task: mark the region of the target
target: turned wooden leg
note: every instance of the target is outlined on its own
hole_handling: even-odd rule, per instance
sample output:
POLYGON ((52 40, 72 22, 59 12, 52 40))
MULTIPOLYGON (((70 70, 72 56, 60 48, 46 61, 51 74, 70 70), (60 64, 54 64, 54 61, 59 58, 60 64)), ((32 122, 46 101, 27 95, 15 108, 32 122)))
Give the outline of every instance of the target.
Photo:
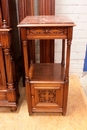
POLYGON ((64 116, 67 114, 64 112, 61 114, 64 116))
POLYGON ((29 115, 30 117, 32 114, 32 112, 30 112, 29 115))
POLYGON ((69 79, 69 70, 70 56, 70 51, 71 43, 71 39, 69 39, 67 40, 67 44, 66 57, 66 66, 65 75, 65 79, 64 92, 63 106, 63 115, 66 115, 67 105, 68 93, 69 79))
POLYGON ((62 42, 62 59, 61 63, 64 67, 65 63, 65 39, 63 39, 62 42))

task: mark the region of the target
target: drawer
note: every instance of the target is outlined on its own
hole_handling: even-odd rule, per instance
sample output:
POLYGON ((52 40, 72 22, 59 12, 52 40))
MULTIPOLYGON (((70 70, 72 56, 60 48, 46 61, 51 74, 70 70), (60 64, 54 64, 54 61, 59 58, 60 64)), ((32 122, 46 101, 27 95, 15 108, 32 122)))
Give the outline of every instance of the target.
POLYGON ((67 27, 32 27, 28 29, 27 30, 27 38, 29 39, 33 39, 31 38, 36 39, 52 39, 63 38, 67 38, 67 27))

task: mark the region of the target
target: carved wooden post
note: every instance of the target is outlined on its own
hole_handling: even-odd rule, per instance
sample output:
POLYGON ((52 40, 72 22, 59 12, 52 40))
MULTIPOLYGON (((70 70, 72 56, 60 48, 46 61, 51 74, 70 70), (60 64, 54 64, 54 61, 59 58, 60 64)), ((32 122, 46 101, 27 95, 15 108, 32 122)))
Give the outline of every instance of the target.
POLYGON ((30 88, 31 90, 30 86, 29 75, 29 64, 28 51, 28 45, 27 41, 28 43, 26 36, 26 29, 23 29, 22 27, 21 32, 21 37, 23 49, 24 65, 25 67, 24 66, 25 70, 25 83, 26 87, 27 101, 29 102, 28 105, 28 109, 30 116, 32 112, 31 107, 32 109, 31 104, 31 92, 30 88))
POLYGON ((65 63, 65 39, 63 39, 62 42, 62 59, 61 63, 64 67, 65 63))
POLYGON ((67 44, 66 57, 66 66, 65 75, 65 79, 64 92, 64 101, 63 108, 65 108, 63 111, 63 115, 65 115, 66 114, 67 106, 68 90, 69 80, 69 71, 70 57, 70 51, 71 47, 72 35, 73 28, 71 27, 68 28, 68 33, 67 44))
POLYGON ((15 91, 16 87, 15 89, 16 86, 14 85, 13 74, 12 58, 10 50, 11 44, 10 33, 11 29, 6 25, 6 21, 4 19, 3 24, 0 30, 1 37, 1 41, 4 53, 5 61, 6 72, 7 86, 7 98, 10 103, 14 102, 13 103, 12 105, 11 103, 11 110, 13 111, 17 109, 17 100, 16 89, 15 91))

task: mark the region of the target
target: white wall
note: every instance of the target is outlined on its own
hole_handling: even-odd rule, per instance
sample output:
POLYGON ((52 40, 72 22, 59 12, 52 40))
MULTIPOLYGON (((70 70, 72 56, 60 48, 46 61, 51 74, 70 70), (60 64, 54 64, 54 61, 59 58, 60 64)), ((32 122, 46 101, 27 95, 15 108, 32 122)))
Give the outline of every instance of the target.
MULTIPOLYGON (((75 73, 79 75, 80 77, 83 73, 83 71, 84 61, 86 49, 87 39, 87 0, 56 0, 55 9, 56 7, 55 13, 56 11, 56 15, 61 14, 61 15, 65 15, 69 16, 72 20, 73 21, 75 22, 76 26, 74 27, 73 38, 71 49, 70 67, 70 73, 75 73)), ((58 62, 58 57, 60 60, 60 45, 56 44, 55 45, 55 62, 58 62)))

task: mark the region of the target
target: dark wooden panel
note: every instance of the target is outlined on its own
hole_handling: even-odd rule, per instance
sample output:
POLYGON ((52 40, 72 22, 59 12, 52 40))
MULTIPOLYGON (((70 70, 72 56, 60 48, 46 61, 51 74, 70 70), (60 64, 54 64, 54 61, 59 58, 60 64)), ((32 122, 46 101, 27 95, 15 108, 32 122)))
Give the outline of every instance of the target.
POLYGON ((7 25, 12 28, 11 34, 12 44, 11 42, 12 46, 11 47, 13 56, 15 63, 17 63, 19 58, 21 54, 19 40, 18 30, 17 25, 18 24, 17 17, 16 4, 16 0, 10 0, 12 1, 8 0, 1 0, 2 14, 3 20, 4 18, 7 22, 7 25))
MULTIPOLYGON (((54 61, 54 40, 41 40, 40 43, 40 62, 43 63, 53 63, 54 61)), ((39 0, 39 15, 54 15, 55 13, 55 0, 39 0)))
POLYGON ((0 90, 5 90, 6 88, 6 82, 5 69, 4 62, 3 53, 1 45, 0 46, 0 90))
POLYGON ((2 12, 2 18, 6 20, 7 21, 7 25, 10 26, 10 21, 9 8, 8 0, 1 0, 1 4, 2 12))
POLYGON ((20 21, 25 17, 28 15, 34 15, 34 4, 33 0, 18 0, 18 7, 19 17, 19 21, 20 21))
MULTIPOLYGON (((2 24, 2 18, 1 7, 0 8, 0 28, 2 24)), ((0 4, 1 6, 1 2, 0 4)))
POLYGON ((54 15, 55 13, 55 0, 39 0, 39 14, 42 15, 54 15))
MULTIPOLYGON (((34 15, 34 1, 32 0, 18 0, 18 6, 19 18, 19 22, 28 15, 34 15)), ((28 51, 30 59, 31 61, 32 59, 34 63, 35 61, 35 42, 31 40, 28 46, 29 51, 28 51), (33 52, 33 53, 32 54, 32 52, 33 52)))
POLYGON ((13 57, 16 63, 18 62, 19 58, 21 55, 21 50, 20 52, 21 47, 20 49, 19 37, 17 25, 18 23, 17 17, 16 4, 16 0, 12 0, 10 1, 11 0, 7 1, 9 2, 9 7, 10 21, 10 27, 12 27, 11 37, 12 41, 12 47, 11 48, 13 53, 13 57))

